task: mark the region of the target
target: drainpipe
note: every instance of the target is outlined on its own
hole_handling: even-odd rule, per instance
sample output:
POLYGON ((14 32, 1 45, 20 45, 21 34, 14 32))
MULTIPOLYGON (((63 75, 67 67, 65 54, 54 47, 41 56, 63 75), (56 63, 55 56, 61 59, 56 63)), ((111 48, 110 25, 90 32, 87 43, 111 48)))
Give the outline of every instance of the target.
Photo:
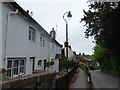
POLYGON ((7 68, 6 63, 7 65, 7 59, 6 61, 7 57, 6 59, 6 53, 7 49, 6 51, 7 43, 7 34, 9 27, 8 29, 9 23, 9 18, 10 16, 18 13, 18 9, 15 10, 17 11, 9 11, 9 13, 7 15, 6 27, 5 36, 5 41, 4 45, 5 43, 4 54, 4 68, 7 68))

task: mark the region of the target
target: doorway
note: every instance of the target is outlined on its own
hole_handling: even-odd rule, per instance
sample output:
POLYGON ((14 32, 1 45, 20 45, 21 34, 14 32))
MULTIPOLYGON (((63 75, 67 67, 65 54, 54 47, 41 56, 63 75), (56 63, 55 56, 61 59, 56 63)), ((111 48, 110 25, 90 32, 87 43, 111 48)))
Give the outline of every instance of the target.
POLYGON ((30 59, 32 62, 32 71, 36 70, 35 69, 35 57, 30 57, 30 59))

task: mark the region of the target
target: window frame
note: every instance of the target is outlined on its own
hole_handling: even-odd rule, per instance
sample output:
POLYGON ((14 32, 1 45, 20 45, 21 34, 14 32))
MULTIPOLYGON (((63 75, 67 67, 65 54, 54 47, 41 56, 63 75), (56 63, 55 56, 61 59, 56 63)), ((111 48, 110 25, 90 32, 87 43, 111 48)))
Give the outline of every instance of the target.
POLYGON ((16 77, 16 76, 24 75, 25 74, 25 69, 26 69, 26 58, 23 57, 22 58, 9 58, 7 59, 7 76, 9 76, 9 77, 16 77), (22 73, 20 72, 20 69, 21 67, 24 68, 24 69, 22 73), (21 62, 23 60, 24 62, 23 65, 20 65, 21 62), (10 64, 12 64, 12 65, 10 65, 11 67, 9 67, 9 61, 11 61, 11 63, 10 64), (16 60, 18 63, 15 62, 16 60), (15 71, 15 70, 17 70, 15 71), (10 71, 10 72, 9 72, 10 71), (17 72, 16 72, 17 71, 17 72))
POLYGON ((28 36, 29 40, 35 42, 36 40, 36 31, 33 27, 29 26, 29 35, 28 36))
POLYGON ((38 60, 38 68, 41 67, 42 67, 42 60, 38 60), (40 62, 40 63, 39 64, 39 62, 40 62))
POLYGON ((14 61, 13 59, 13 76, 18 76, 19 74, 19 60, 15 59, 14 61), (15 62, 16 60, 17 62, 18 63, 15 62), (17 72, 16 73, 16 71, 17 71, 17 72))
POLYGON ((52 41, 50 43, 50 48, 53 49, 54 45, 52 41))
POLYGON ((20 70, 19 73, 20 75, 25 74, 25 70, 26 60, 22 59, 21 58, 20 63, 20 68, 19 66, 20 70), (24 62, 22 66, 21 64, 21 61, 23 61, 24 62), (21 72, 21 68, 23 68, 23 72, 21 72))
POLYGON ((44 36, 43 34, 40 34, 40 42, 41 46, 44 46, 45 41, 44 36))
POLYGON ((7 76, 12 77, 12 67, 13 67, 13 62, 12 59, 7 60, 7 76), (8 62, 11 61, 11 63, 12 65, 10 65, 11 67, 9 67, 9 63, 8 62), (8 73, 8 72, 10 72, 8 73), (9 73, 10 73, 10 74, 9 73))

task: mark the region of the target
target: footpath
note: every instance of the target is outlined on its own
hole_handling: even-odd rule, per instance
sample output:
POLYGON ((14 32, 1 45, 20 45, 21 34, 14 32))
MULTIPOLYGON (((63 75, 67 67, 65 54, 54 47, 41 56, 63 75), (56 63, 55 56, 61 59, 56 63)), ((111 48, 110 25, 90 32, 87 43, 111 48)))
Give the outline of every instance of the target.
POLYGON ((87 82, 87 78, 84 72, 84 71, 79 68, 79 71, 75 76, 72 81, 69 85, 69 90, 80 89, 85 88, 83 89, 88 89, 89 87, 89 86, 87 82))

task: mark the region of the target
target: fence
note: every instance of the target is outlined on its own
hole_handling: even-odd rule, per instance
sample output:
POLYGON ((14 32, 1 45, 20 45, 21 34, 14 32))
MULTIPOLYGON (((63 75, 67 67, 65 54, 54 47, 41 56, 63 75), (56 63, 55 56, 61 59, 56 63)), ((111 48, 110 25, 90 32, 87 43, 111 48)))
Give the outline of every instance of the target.
POLYGON ((56 82, 56 90, 62 90, 60 89, 64 90, 68 90, 68 88, 69 84, 76 72, 79 66, 78 65, 75 67, 65 75, 64 76, 57 79, 56 82))

